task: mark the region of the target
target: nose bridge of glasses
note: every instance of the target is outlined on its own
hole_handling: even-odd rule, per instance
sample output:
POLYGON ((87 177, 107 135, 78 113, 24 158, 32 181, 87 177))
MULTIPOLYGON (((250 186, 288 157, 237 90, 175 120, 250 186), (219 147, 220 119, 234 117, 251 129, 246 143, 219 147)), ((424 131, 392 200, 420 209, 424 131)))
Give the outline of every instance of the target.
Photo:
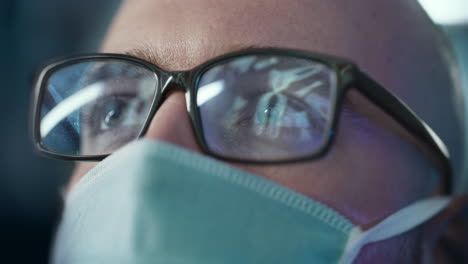
POLYGON ((160 79, 161 90, 160 91, 162 95, 166 94, 170 91, 174 89, 182 89, 185 93, 188 86, 186 85, 186 81, 185 72, 168 72, 170 73, 166 73, 159 77, 160 79))
MULTIPOLYGON (((163 73, 160 77, 159 75, 160 80, 160 84, 161 88, 158 97, 163 98, 167 97, 171 92, 178 89, 185 93, 187 107, 187 111, 189 111, 190 105, 190 84, 188 83, 190 78, 188 76, 191 72, 180 71, 178 72, 171 72, 163 73)), ((161 103, 165 100, 160 98, 159 102, 161 103)))

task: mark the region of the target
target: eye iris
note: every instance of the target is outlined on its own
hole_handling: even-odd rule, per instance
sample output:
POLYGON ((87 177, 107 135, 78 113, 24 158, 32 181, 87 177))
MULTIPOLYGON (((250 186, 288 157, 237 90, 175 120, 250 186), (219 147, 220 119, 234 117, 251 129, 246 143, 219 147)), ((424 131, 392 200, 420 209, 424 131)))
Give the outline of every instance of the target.
POLYGON ((121 104, 114 102, 107 105, 105 113, 107 113, 104 118, 103 121, 102 127, 106 129, 108 129, 117 126, 121 121, 124 115, 123 113, 123 109, 122 104, 121 104))

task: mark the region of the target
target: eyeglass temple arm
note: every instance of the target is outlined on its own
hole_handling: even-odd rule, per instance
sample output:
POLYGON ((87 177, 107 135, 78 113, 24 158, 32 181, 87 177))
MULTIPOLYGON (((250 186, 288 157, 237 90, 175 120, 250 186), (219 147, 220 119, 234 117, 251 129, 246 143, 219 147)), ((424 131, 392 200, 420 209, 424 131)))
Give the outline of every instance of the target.
POLYGON ((433 149, 440 158, 442 170, 444 178, 444 192, 449 195, 452 191, 452 174, 451 166, 449 161, 450 157, 447 147, 436 133, 403 102, 390 92, 378 83, 359 70, 355 70, 355 77, 354 81, 358 90, 370 100, 382 109, 411 133, 429 145, 433 149))

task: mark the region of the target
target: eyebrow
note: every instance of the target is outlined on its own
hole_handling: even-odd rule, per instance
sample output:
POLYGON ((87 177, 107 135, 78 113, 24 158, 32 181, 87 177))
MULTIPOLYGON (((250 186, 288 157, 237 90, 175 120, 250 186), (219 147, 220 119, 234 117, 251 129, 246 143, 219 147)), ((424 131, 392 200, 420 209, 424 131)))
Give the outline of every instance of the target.
MULTIPOLYGON (((146 61, 159 67, 159 68, 163 68, 164 62, 167 62, 167 59, 164 59, 154 46, 150 45, 144 45, 144 44, 128 50, 123 53, 123 54, 141 59, 146 61)), ((228 49, 223 53, 212 56, 211 59, 221 55, 230 53, 250 50, 254 49, 271 48, 277 48, 277 47, 265 45, 234 45, 228 49)), ((349 98, 350 97, 345 95, 343 105, 345 109, 354 109, 360 105, 353 100, 349 98)), ((206 61, 200 63, 204 63, 206 61)))
POLYGON ((156 65, 161 66, 162 65, 164 60, 156 50, 156 49, 149 46, 142 46, 134 48, 133 48, 124 52, 123 54, 141 59, 156 65))
MULTIPOLYGON (((157 66, 162 68, 163 65, 167 65, 169 63, 168 58, 175 58, 171 54, 172 52, 167 55, 169 56, 163 56, 154 46, 148 45, 142 45, 128 50, 123 53, 123 54, 141 59, 151 63, 157 66)), ((250 50, 254 49, 267 48, 272 48, 271 46, 261 45, 235 45, 228 48, 223 53, 215 54, 206 60, 200 63, 202 63, 210 59, 221 55, 230 53, 250 50)))

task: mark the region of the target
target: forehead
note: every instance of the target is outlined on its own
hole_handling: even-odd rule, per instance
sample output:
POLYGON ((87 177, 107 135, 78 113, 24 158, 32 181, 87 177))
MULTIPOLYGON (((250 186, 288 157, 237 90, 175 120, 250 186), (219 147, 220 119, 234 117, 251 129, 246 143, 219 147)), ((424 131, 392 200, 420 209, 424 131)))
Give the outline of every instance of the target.
MULTIPOLYGON (((391 27, 399 28, 395 19, 380 19, 381 23, 375 24, 375 16, 368 16, 383 7, 372 3, 382 1, 359 1, 368 3, 365 8, 354 8, 355 4, 344 1, 331 0, 327 1, 287 1, 266 0, 260 1, 241 0, 235 1, 215 1, 203 0, 197 1, 142 0, 138 1, 127 1, 120 11, 104 46, 105 51, 121 52, 130 48, 149 47, 163 59, 160 66, 174 70, 179 70, 191 67, 217 55, 245 46, 269 46, 295 48, 331 54, 352 59, 357 62, 366 62, 366 57, 377 54, 384 58, 392 55, 392 50, 383 45, 374 45, 378 43, 384 43, 393 37, 391 27), (376 41, 370 42, 367 36, 371 33, 376 41)), ((389 5, 396 9, 398 5, 389 5)))

